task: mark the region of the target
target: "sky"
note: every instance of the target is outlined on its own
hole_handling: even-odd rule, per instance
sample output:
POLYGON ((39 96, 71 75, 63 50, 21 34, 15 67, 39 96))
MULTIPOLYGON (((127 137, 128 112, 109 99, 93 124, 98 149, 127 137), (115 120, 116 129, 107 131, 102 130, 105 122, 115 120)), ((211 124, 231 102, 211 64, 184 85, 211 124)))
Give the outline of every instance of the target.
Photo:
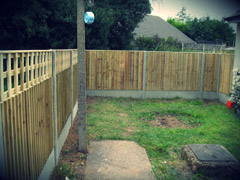
POLYGON ((203 17, 210 16, 210 18, 217 19, 222 19, 222 17, 226 17, 231 15, 237 11, 238 10, 240 10, 240 0, 150 0, 153 9, 151 14, 154 15, 159 16, 165 20, 169 17, 176 17, 176 14, 180 11, 181 11, 182 7, 186 7, 186 11, 188 15, 189 14, 194 17, 199 17, 197 18, 203 17))

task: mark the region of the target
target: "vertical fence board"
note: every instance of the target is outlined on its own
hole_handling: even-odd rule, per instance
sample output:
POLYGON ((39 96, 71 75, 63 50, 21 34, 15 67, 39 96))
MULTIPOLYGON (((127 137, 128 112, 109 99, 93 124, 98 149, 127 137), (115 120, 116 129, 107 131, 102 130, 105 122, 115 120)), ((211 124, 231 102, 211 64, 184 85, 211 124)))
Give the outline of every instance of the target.
POLYGON ((220 81, 220 85, 219 90, 220 92, 228 95, 231 90, 232 71, 233 65, 234 56, 232 55, 227 54, 223 54, 222 57, 221 64, 220 81))

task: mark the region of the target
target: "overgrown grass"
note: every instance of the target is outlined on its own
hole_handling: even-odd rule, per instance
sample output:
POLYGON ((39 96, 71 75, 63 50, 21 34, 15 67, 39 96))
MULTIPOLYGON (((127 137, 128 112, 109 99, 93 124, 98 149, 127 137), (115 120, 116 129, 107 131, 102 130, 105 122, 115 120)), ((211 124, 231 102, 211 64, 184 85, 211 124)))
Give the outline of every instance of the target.
MULTIPOLYGON (((240 121, 236 119, 236 118, 232 111, 226 108, 226 106, 216 102, 205 103, 201 100, 187 100, 179 99, 167 100, 151 99, 141 100, 125 98, 96 98, 96 102, 88 107, 89 110, 87 119, 89 140, 129 140, 134 141, 146 149, 155 174, 158 179, 181 179, 181 174, 175 165, 181 163, 181 149, 184 145, 196 143, 197 144, 218 144, 222 145, 226 148, 240 161, 240 121), (178 119, 189 125, 193 125, 192 128, 171 128, 162 129, 158 127, 154 127, 147 123, 146 120, 154 120, 155 115, 166 115, 168 114, 173 115, 178 117, 178 119)), ((202 175, 196 174, 191 177, 191 179, 201 179, 202 175)))

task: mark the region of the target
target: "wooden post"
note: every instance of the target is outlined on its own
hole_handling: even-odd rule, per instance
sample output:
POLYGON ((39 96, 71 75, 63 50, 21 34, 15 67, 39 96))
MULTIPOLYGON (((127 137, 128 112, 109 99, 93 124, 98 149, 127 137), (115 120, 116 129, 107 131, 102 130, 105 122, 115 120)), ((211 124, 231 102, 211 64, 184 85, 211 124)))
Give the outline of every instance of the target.
POLYGON ((3 100, 3 96, 4 88, 3 73, 3 54, 0 54, 0 104, 3 100))
POLYGON ((218 72, 217 86, 217 94, 219 100, 219 94, 220 82, 221 68, 221 60, 222 54, 219 54, 219 59, 218 72))
POLYGON ((54 119, 54 151, 55 161, 55 165, 59 164, 58 163, 58 135, 57 118, 57 100, 56 83, 56 51, 53 51, 52 54, 52 65, 53 81, 53 109, 54 113, 53 111, 54 119))
POLYGON ((71 80, 71 125, 73 125, 73 50, 71 50, 70 53, 70 62, 71 76, 70 74, 71 78, 70 76, 71 80))
POLYGON ((5 174, 6 176, 5 169, 5 159, 4 146, 3 137, 2 120, 3 122, 2 115, 2 107, 3 93, 4 89, 2 88, 4 88, 3 81, 3 56, 4 55, 0 54, 0 179, 6 179, 5 174))
POLYGON ((148 52, 144 51, 143 66, 143 75, 142 79, 143 77, 142 82, 143 82, 142 85, 142 91, 143 95, 142 93, 142 98, 145 98, 146 96, 146 65, 147 57, 147 53, 148 52))
POLYGON ((77 0, 77 36, 78 56, 78 135, 79 151, 83 153, 87 153, 87 138, 86 119, 86 85, 85 58, 85 34, 84 13, 84 0, 77 0))
POLYGON ((182 53, 184 50, 184 43, 182 41, 182 53))
POLYGON ((202 60, 201 69, 201 73, 200 86, 201 98, 203 98, 204 83, 204 78, 205 64, 205 53, 202 53, 202 60))

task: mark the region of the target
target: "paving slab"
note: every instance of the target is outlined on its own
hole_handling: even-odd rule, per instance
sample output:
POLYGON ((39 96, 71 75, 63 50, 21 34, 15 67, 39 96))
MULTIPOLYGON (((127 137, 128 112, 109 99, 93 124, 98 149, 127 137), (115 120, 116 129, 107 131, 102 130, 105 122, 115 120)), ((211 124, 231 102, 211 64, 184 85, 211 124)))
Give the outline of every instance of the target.
POLYGON ((85 173, 85 180, 156 180, 154 173, 152 172, 152 168, 146 152, 144 148, 140 146, 136 143, 131 141, 116 141, 108 140, 106 141, 95 141, 90 143, 88 156, 86 164, 85 173))

